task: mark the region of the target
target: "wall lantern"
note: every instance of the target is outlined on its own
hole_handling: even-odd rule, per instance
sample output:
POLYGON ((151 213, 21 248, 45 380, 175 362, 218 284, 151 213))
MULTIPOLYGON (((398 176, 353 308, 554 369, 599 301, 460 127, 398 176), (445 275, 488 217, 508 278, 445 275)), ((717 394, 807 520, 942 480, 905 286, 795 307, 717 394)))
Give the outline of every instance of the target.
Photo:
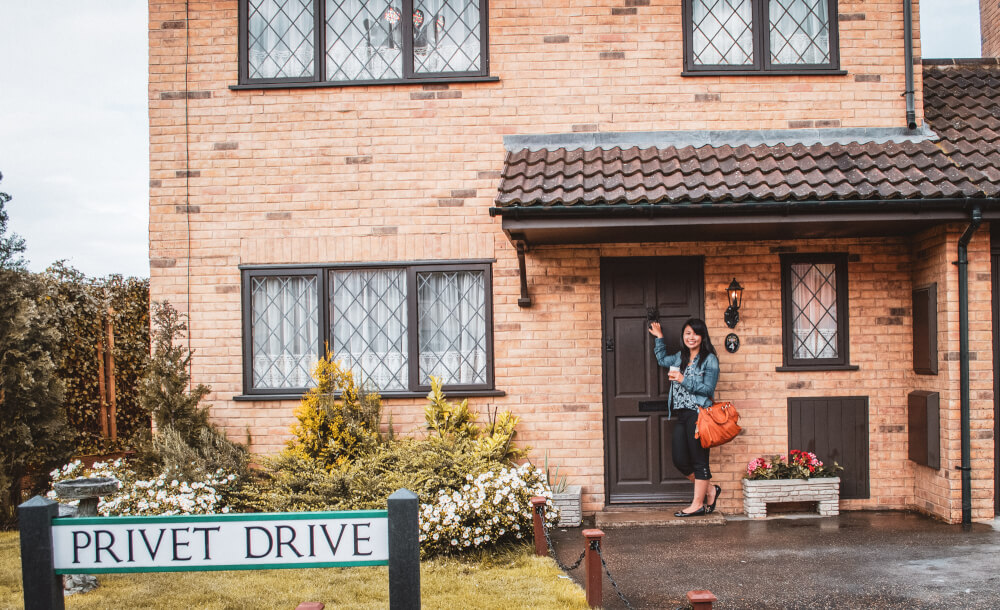
POLYGON ((742 296, 743 288, 734 277, 727 290, 729 306, 725 313, 724 317, 726 325, 730 328, 735 328, 739 320, 739 310, 742 304, 742 296))

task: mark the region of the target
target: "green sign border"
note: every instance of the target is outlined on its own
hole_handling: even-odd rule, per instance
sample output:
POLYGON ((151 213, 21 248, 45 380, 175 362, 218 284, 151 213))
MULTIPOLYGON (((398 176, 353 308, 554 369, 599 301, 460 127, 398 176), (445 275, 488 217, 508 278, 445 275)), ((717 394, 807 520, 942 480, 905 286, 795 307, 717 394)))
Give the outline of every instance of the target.
POLYGON ((86 517, 62 517, 52 519, 52 527, 69 527, 79 525, 123 524, 138 523, 167 523, 233 521, 303 520, 316 519, 388 518, 388 510, 368 510, 366 511, 337 511, 315 512, 279 513, 248 513, 202 514, 159 516, 86 517))
POLYGON ((342 567, 388 566, 388 560, 380 561, 361 561, 336 563, 330 562, 302 564, 257 564, 249 565, 245 564, 231 565, 156 567, 128 568, 87 569, 56 569, 55 574, 99 574, 132 573, 176 572, 213 571, 263 570, 272 569, 296 569, 342 567))
MULTIPOLYGON (((90 517, 78 518, 66 517, 52 519, 52 527, 69 527, 91 525, 174 523, 235 522, 345 519, 388 518, 388 510, 370 510, 368 511, 336 511, 305 513, 243 513, 199 515, 141 516, 119 517, 90 517)), ((55 570, 55 574, 99 574, 210 571, 222 571, 343 567, 384 566, 390 563, 386 560, 331 562, 322 562, 287 564, 229 564, 219 565, 150 567, 89 569, 72 568, 55 570)))

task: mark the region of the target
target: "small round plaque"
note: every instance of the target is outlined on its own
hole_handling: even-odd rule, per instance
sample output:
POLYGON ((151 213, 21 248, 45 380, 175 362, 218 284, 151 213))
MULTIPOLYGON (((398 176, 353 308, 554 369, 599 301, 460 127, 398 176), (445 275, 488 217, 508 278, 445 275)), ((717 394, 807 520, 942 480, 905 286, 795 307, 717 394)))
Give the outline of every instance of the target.
POLYGON ((725 346, 726 350, 730 353, 734 353, 739 350, 740 344, 740 340, 738 336, 734 333, 729 333, 725 339, 725 346))

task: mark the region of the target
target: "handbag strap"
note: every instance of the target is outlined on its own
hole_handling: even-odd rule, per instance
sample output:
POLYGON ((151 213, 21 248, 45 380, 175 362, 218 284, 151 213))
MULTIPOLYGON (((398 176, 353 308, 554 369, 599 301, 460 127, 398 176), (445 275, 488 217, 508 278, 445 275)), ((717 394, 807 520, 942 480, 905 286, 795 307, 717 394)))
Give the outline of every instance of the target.
POLYGON ((729 403, 721 403, 718 409, 714 408, 716 404, 711 407, 706 407, 705 409, 710 417, 718 424, 724 423, 729 419, 730 415, 728 412, 728 408, 730 407, 729 403))

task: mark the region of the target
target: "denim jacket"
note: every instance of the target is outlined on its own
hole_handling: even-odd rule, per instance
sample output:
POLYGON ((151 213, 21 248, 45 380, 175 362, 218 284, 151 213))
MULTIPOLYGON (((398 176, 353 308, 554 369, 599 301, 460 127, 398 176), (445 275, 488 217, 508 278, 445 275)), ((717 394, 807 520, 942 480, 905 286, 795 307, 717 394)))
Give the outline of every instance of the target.
MULTIPOLYGON (((694 362, 695 365, 689 373, 685 375, 681 385, 695 396, 697 402, 703 407, 707 407, 713 404, 714 394, 720 371, 719 359, 712 353, 702 360, 700 353, 694 362)), ((659 365, 665 368, 672 366, 681 366, 681 351, 668 356, 665 341, 661 338, 656 338, 654 344, 654 353, 659 365)))

